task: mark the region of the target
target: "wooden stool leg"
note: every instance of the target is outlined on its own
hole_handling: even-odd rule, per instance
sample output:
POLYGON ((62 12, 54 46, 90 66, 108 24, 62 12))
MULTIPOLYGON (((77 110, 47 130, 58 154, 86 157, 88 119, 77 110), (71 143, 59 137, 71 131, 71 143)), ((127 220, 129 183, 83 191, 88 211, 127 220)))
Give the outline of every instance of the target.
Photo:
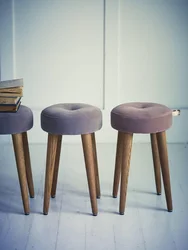
POLYGON ((160 195, 161 195, 161 172, 160 167, 161 169, 159 154, 158 147, 157 138, 156 134, 150 134, 151 142, 152 151, 153 159, 154 171, 155 175, 155 179, 157 194, 160 195))
POLYGON ((47 148, 46 165, 45 183, 44 200, 43 211, 44 215, 47 215, 48 213, 50 200, 50 196, 51 192, 52 184, 54 169, 56 154, 58 138, 58 135, 56 135, 48 134, 48 144, 47 148))
POLYGON ((88 182, 89 189, 90 195, 91 204, 92 210, 93 215, 96 216, 98 212, 96 195, 95 174, 95 167, 93 154, 92 139, 92 135, 90 134, 83 134, 85 135, 81 135, 82 139, 83 149, 85 161, 86 170, 88 182))
POLYGON ((93 149, 93 153, 95 168, 95 174, 96 190, 97 198, 99 199, 101 195, 100 190, 100 182, 99 177, 98 164, 97 155, 96 142, 95 137, 95 133, 92 133, 92 141, 93 149))
POLYGON ((122 157, 121 176, 121 180, 120 197, 120 201, 119 212, 122 216, 124 213, 126 201, 127 189, 128 182, 128 178, 130 166, 131 152, 132 148, 132 144, 133 134, 124 133, 123 137, 122 138, 122 146, 123 150, 122 157))
POLYGON ((161 167, 163 179, 165 192, 167 205, 167 208, 169 212, 172 212, 173 208, 172 203, 171 191, 170 176, 169 170, 168 155, 166 141, 166 135, 165 131, 163 132, 157 133, 157 137, 159 153, 160 157, 161 167))
POLYGON ((25 132, 23 133, 22 134, 23 145, 24 151, 25 164, 26 170, 26 174, 28 186, 30 197, 30 198, 34 198, 34 187, 32 174, 31 165, 29 149, 28 143, 27 132, 25 132))
POLYGON ((28 192, 27 183, 26 172, 24 156, 24 150, 23 145, 22 134, 13 134, 12 137, 14 149, 16 161, 18 174, 20 186, 21 190, 22 198, 24 209, 25 214, 28 215, 30 212, 29 203, 28 192))
POLYGON ((57 180, 58 179, 59 165, 60 157, 61 149, 62 135, 58 135, 58 139, 57 148, 56 155, 55 164, 53 178, 52 188, 51 193, 51 197, 54 198, 55 198, 56 194, 57 180))
POLYGON ((114 174, 113 191, 113 197, 116 198, 117 198, 118 191, 120 179, 121 172, 122 156, 122 143, 123 133, 119 131, 118 134, 117 144, 116 155, 115 167, 114 174))

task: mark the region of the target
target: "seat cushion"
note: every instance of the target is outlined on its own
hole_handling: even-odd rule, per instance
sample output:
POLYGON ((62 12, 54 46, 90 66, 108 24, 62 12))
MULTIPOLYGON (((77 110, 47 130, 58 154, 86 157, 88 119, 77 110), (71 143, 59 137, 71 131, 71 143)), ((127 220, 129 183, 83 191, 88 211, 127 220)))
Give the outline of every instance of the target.
POLYGON ((132 133, 155 133, 164 131, 171 127, 172 123, 172 110, 165 106, 160 104, 155 103, 139 102, 135 102, 133 103, 128 103, 122 104, 114 108, 111 112, 111 126, 115 129, 119 131, 127 132, 132 133))
POLYGON ((17 112, 13 113, 8 112, 4 112, 0 113, 0 134, 15 134, 25 132, 29 130, 33 127, 33 114, 30 108, 27 107, 23 105, 21 105, 18 110, 17 112))
POLYGON ((92 133, 98 130, 102 127, 102 113, 100 109, 96 107, 87 104, 77 103, 66 103, 62 104, 58 104, 50 106, 43 110, 41 114, 41 126, 43 130, 49 133, 54 134, 75 135, 92 133))

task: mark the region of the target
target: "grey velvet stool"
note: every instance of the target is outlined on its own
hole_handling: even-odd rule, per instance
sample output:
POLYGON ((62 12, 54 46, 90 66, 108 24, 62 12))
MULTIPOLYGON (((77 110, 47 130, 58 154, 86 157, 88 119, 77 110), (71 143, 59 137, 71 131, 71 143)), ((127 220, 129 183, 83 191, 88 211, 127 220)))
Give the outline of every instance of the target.
POLYGON ((30 212, 28 194, 28 190, 29 188, 30 197, 33 198, 34 196, 34 188, 32 174, 30 159, 28 143, 27 135, 27 131, 33 127, 33 116, 32 112, 28 107, 21 105, 19 109, 16 113, 12 113, 2 112, 0 114, 0 134, 2 135, 11 134, 12 136, 13 143, 16 161, 19 180, 21 191, 23 203, 24 211, 27 216, 30 212))
POLYGON ((118 130, 118 134, 115 169, 114 176, 113 193, 113 197, 116 198, 117 196, 120 179, 121 175, 120 199, 119 212, 123 215, 124 213, 126 200, 128 180, 133 136, 133 133, 150 134, 153 158, 155 177, 157 193, 159 196, 161 193, 161 170, 162 172, 165 192, 168 211, 171 212, 173 208, 172 205, 171 190, 169 169, 167 148, 166 141, 166 135, 165 131, 172 126, 172 110, 165 106, 160 104, 152 103, 125 103, 127 104, 122 104, 114 108, 111 112, 111 125, 114 129, 118 130))
POLYGON ((101 110, 96 107, 87 104, 77 103, 67 103, 63 104, 58 104, 48 107, 42 111, 41 116, 41 125, 42 129, 48 133, 48 141, 46 163, 45 188, 44 195, 44 201, 43 212, 46 216, 48 213, 50 200, 50 196, 54 199, 56 192, 57 181, 58 175, 59 163, 61 147, 62 135, 81 135, 83 147, 88 182, 92 211, 93 215, 97 215, 98 211, 96 198, 100 198, 100 188, 98 171, 97 158, 95 136, 95 132, 101 129, 102 125, 102 114, 101 110))

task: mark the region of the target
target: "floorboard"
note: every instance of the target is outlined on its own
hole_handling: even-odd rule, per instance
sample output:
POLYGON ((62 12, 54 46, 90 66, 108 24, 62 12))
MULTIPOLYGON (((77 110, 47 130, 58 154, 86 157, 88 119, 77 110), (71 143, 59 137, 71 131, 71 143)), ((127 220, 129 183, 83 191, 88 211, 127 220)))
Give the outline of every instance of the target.
POLYGON ((188 169, 187 165, 188 159, 188 149, 187 145, 181 144, 168 144, 171 180, 173 203, 174 209, 172 213, 167 212, 164 190, 162 185, 162 196, 156 195, 151 149, 150 144, 133 144, 127 199, 125 213, 124 217, 118 214, 119 206, 119 196, 115 199, 111 197, 112 190, 115 156, 116 147, 115 144, 97 144, 98 154, 99 170, 101 185, 101 199, 98 200, 98 207, 99 213, 97 217, 92 216, 88 188, 85 166, 81 143, 79 144, 66 144, 62 146, 60 166, 56 198, 50 200, 50 207, 48 216, 42 215, 43 205, 44 181, 45 174, 46 145, 42 144, 30 144, 31 158, 35 189, 35 198, 30 200, 30 204, 31 212, 29 216, 24 215, 13 149, 11 145, 1 145, 0 156, 0 249, 3 250, 77 250, 107 250, 119 250, 123 249, 134 250, 188 250, 188 215, 187 211, 188 201, 188 181, 187 183, 188 169))

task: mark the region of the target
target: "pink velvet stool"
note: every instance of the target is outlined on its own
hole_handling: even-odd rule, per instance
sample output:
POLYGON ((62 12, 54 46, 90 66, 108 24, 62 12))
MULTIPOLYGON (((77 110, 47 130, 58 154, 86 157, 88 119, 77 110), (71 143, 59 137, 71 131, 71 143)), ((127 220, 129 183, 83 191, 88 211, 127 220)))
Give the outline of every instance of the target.
POLYGON ((161 170, 163 179, 166 198, 168 212, 172 212, 173 209, 172 204, 171 190, 169 169, 167 148, 166 141, 166 130, 170 128, 172 124, 172 110, 165 106, 160 104, 154 103, 143 103, 137 102, 135 103, 128 103, 122 104, 114 108, 111 112, 111 125, 114 129, 118 130, 118 134, 117 147, 115 169, 114 176, 113 193, 113 197, 116 198, 117 196, 120 179, 121 175, 120 199, 119 212, 122 216, 124 214, 126 199, 127 191, 128 179, 130 164, 133 135, 135 133, 150 134, 153 158, 156 187, 158 196, 161 194, 161 170))
POLYGON ((97 198, 100 198, 100 188, 98 168, 97 158, 97 154, 95 136, 95 132, 101 129, 102 125, 102 113, 100 109, 94 106, 88 104, 80 103, 62 103, 58 104, 52 105, 43 110, 41 114, 41 125, 42 129, 48 133, 48 142, 46 162, 45 189, 44 194, 44 199, 43 212, 46 216, 48 213, 50 201, 50 196, 55 199, 59 167, 59 164, 61 148, 62 136, 69 135, 81 135, 87 175, 90 197, 92 212, 95 217, 98 213, 97 198))

